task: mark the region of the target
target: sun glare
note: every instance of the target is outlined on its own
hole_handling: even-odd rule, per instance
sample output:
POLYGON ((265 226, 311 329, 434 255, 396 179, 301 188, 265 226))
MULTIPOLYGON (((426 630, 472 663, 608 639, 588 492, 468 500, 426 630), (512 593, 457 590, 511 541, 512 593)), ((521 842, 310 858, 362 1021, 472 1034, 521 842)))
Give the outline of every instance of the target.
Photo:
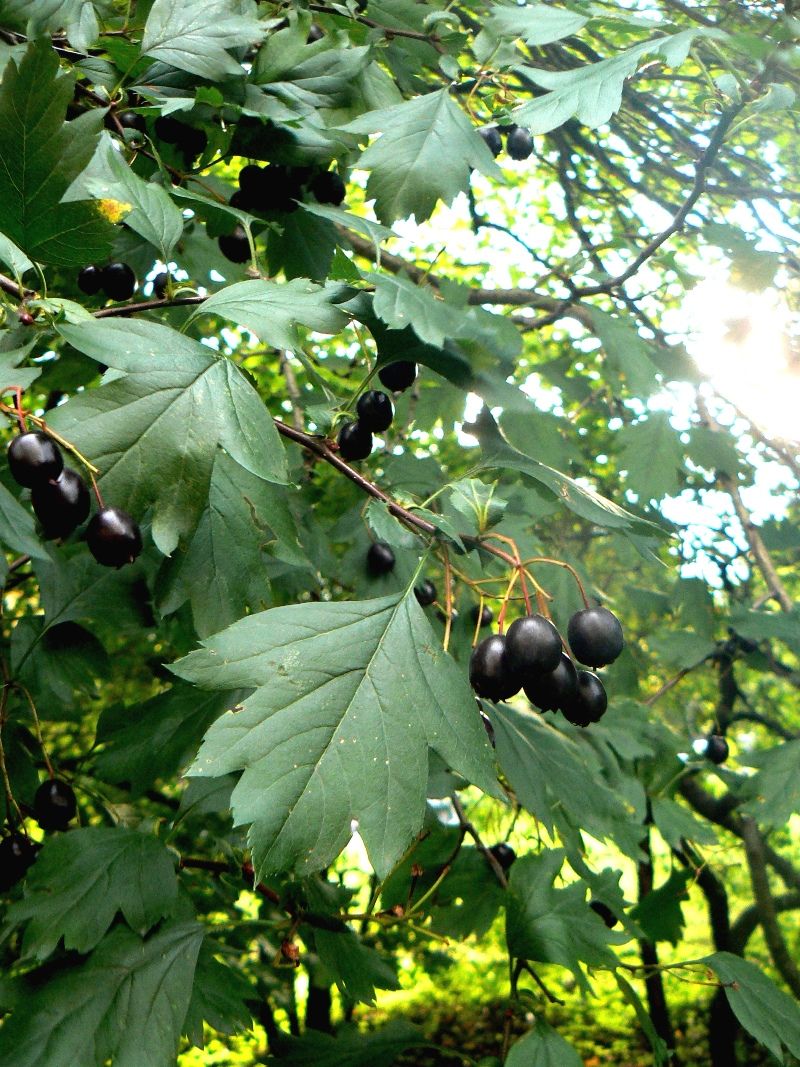
POLYGON ((793 352, 788 330, 788 315, 777 294, 773 292, 755 293, 742 290, 722 281, 710 280, 700 284, 687 297, 684 309, 693 334, 686 347, 720 395, 734 404, 766 434, 792 441, 800 441, 800 353, 793 352))

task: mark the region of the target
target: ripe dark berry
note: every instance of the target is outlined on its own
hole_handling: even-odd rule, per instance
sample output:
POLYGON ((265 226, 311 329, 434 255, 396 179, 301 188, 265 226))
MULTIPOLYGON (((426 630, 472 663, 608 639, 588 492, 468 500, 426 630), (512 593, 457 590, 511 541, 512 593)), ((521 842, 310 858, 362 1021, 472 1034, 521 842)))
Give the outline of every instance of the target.
POLYGON ((568 641, 573 654, 578 661, 590 667, 601 667, 612 663, 620 654, 624 645, 623 631, 618 619, 608 609, 601 607, 594 607, 579 611, 570 618, 568 625, 568 641))
POLYGON ((192 160, 203 153, 207 147, 208 141, 206 133, 201 129, 182 124, 183 128, 177 142, 177 146, 188 160, 192 160))
POLYGON ((245 230, 241 225, 237 225, 232 233, 220 236, 217 243, 223 255, 230 261, 236 263, 245 263, 251 258, 250 247, 245 230))
POLYGON ((118 124, 125 129, 135 130, 140 133, 144 133, 146 129, 145 117, 133 111, 125 111, 117 115, 118 124))
POLYGON ((561 639, 557 629, 550 621, 540 614, 535 614, 514 621, 508 629, 506 637, 506 654, 509 666, 525 682, 528 678, 553 671, 558 666, 562 651, 561 639))
POLYGON ((264 170, 259 166, 252 164, 248 164, 239 172, 238 179, 239 190, 247 197, 251 198, 259 196, 264 186, 264 170))
POLYGON ((132 297, 136 288, 136 277, 130 266, 121 262, 114 262, 104 267, 102 271, 102 287, 108 297, 115 300, 126 300, 132 297))
POLYGON ((573 697, 561 705, 561 710, 568 721, 575 725, 584 727, 594 722, 598 722, 607 709, 608 703, 607 694, 600 678, 591 672, 587 671, 577 671, 577 688, 573 697))
POLYGON ((414 593, 417 600, 422 607, 428 606, 434 603, 437 597, 437 591, 435 586, 431 580, 426 578, 420 585, 414 587, 414 593))
POLYGON ((378 376, 382 384, 388 389, 395 392, 402 392, 411 386, 417 377, 417 364, 409 361, 397 361, 383 367, 378 371, 378 376))
POLYGON ((367 429, 372 432, 383 432, 391 425, 394 413, 393 403, 387 393, 376 390, 370 390, 362 395, 358 400, 356 408, 359 422, 367 429))
POLYGON ((71 468, 65 467, 57 479, 38 484, 33 487, 31 497, 34 512, 42 525, 45 538, 50 539, 68 537, 88 517, 90 509, 90 496, 87 486, 79 474, 71 468))
POLYGON ((338 437, 339 450, 342 457, 349 461, 359 461, 368 457, 372 449, 373 441, 371 432, 360 421, 344 423, 338 437))
POLYGON ((591 900, 590 906, 600 917, 608 928, 611 929, 618 925, 619 921, 617 917, 605 903, 597 900, 591 900))
POLYGON ((5 892, 22 879, 35 860, 37 847, 29 838, 21 834, 12 834, 0 840, 0 892, 5 892))
POLYGON ((506 149, 508 154, 512 159, 520 161, 529 158, 533 151, 534 145, 533 139, 529 131, 522 127, 516 126, 509 133, 506 139, 506 149))
POLYGON ((396 560, 392 548, 384 542, 379 541, 372 544, 368 550, 366 560, 369 573, 373 576, 377 577, 388 573, 394 568, 396 560))
POLYGON ((516 859, 516 854, 514 849, 505 842, 500 842, 490 847, 489 851, 496 860, 505 873, 508 871, 516 859))
POLYGON ((505 656, 506 646, 506 638, 502 635, 496 634, 486 638, 477 645, 471 655, 469 666, 469 679, 473 689, 478 695, 495 701, 508 699, 520 690, 520 680, 509 670, 505 656))
POLYGON ((322 39, 325 35, 323 30, 317 24, 312 24, 309 29, 306 44, 312 44, 322 39))
POLYGON ((75 795, 71 787, 66 783, 58 779, 49 779, 41 784, 35 793, 33 806, 35 819, 43 829, 48 831, 65 830, 76 813, 77 807, 75 795))
POLYGON ((326 171, 316 176, 310 186, 311 191, 319 203, 340 206, 346 197, 346 185, 340 176, 332 171, 326 171))
POLYGON ((102 269, 94 265, 88 265, 79 272, 77 279, 77 284, 80 290, 85 294, 89 296, 95 295, 101 290, 103 283, 103 273, 102 269))
POLYGON ((478 132, 483 139, 494 156, 497 157, 502 149, 502 140, 500 132, 496 126, 487 126, 479 129, 478 132))
POLYGON ((157 137, 166 144, 176 144, 180 141, 184 131, 187 127, 183 123, 171 116, 161 116, 155 121, 154 128, 157 137))
POLYGON ((102 565, 118 568, 135 560, 142 551, 142 540, 138 525, 125 511, 112 507, 106 507, 97 512, 89 523, 86 533, 86 541, 93 556, 102 565))
POLYGON ((729 753, 729 747, 725 738, 719 735, 712 735, 708 738, 705 753, 705 757, 715 764, 720 765, 727 760, 729 753))
POLYGON ((577 690, 577 672, 570 658, 562 652, 561 657, 554 671, 528 679, 524 687, 525 694, 532 703, 542 711, 553 711, 557 710, 573 699, 577 690))
POLYGON ((480 619, 479 628, 482 628, 492 623, 494 617, 492 609, 488 605, 484 605, 481 610, 478 605, 474 605, 471 610, 470 615, 473 623, 478 623, 479 610, 480 612, 480 619))
POLYGON ((11 442, 8 448, 8 458, 11 474, 20 485, 29 488, 59 477, 63 468, 63 458, 55 442, 45 434, 39 431, 29 431, 17 435, 11 442))
POLYGON ((169 279, 169 274, 166 272, 160 272, 153 280, 153 293, 156 298, 161 299, 165 299, 167 295, 167 290, 169 279))

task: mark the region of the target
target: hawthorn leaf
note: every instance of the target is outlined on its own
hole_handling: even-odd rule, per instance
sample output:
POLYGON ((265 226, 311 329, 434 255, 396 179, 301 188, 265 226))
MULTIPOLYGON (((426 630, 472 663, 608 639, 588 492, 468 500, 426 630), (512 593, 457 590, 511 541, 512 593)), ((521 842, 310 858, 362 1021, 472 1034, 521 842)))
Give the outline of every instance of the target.
POLYGON ((245 618, 214 637, 171 667, 177 675, 203 688, 254 688, 255 693, 210 728, 189 775, 214 777, 242 769, 243 773, 231 797, 236 825, 250 824, 249 837, 257 878, 286 869, 305 875, 328 865, 346 845, 356 822, 372 864, 383 879, 423 826, 428 775, 428 749, 436 750, 451 769, 492 795, 498 795, 490 750, 465 673, 442 649, 410 588, 404 594, 357 602, 310 603, 276 608, 245 618))
POLYGON ((155 0, 150 10, 145 24, 141 47, 141 54, 215 82, 229 76, 244 76, 245 70, 226 50, 237 46, 255 44, 262 40, 266 28, 258 21, 256 5, 249 0, 155 0))
POLYGON ((8 908, 6 922, 12 928, 25 925, 22 946, 23 958, 43 960, 53 952, 63 937, 65 949, 86 953, 95 948, 110 928, 118 911, 137 934, 144 935, 161 919, 171 915, 178 899, 174 857, 154 836, 119 826, 80 828, 47 840, 27 878, 25 897, 8 908))
POLYGON ((521 38, 529 45, 534 46, 549 44, 578 32, 587 22, 588 18, 567 10, 559 10, 543 4, 535 3, 508 7, 497 4, 492 7, 484 24, 486 29, 495 37, 512 39, 521 38))
POLYGON ((439 348, 448 337, 458 337, 465 331, 465 310, 436 297, 432 291, 413 282, 403 274, 381 274, 369 273, 364 276, 375 288, 373 307, 380 319, 392 328, 402 329, 410 325, 421 340, 439 348))
POLYGON ((563 1038, 548 1024, 543 1020, 539 1020, 534 1029, 527 1033, 512 1046, 505 1061, 505 1067, 583 1067, 583 1061, 573 1046, 563 1038))
POLYGON ((227 1034, 246 1029, 251 1025, 251 1014, 244 1001, 255 998, 255 991, 247 980, 237 970, 223 962, 214 955, 215 944, 206 937, 201 946, 196 965, 191 999, 182 1030, 196 1047, 202 1048, 204 1044, 204 1022, 219 1032, 227 1034))
POLYGON ((642 338, 632 322, 619 316, 613 316, 592 307, 590 314, 591 321, 595 332, 601 342, 607 358, 617 371, 623 375, 629 389, 637 396, 648 397, 659 387, 659 369, 651 357, 651 344, 642 338))
POLYGON ((784 1050, 788 1050, 794 1057, 800 1057, 800 1007, 794 999, 781 989, 753 963, 727 952, 717 952, 700 961, 709 966, 724 985, 724 991, 731 1008, 744 1029, 771 1052, 779 1062, 784 1062, 784 1050))
POLYGON ((32 261, 4 234, 0 233, 0 262, 10 266, 12 270, 15 274, 20 276, 33 267, 32 261))
POLYGON ((167 556, 176 548, 180 538, 192 536, 208 500, 212 471, 218 447, 224 448, 234 462, 255 476, 271 482, 286 482, 285 454, 273 421, 259 396, 235 365, 209 348, 162 324, 101 319, 78 325, 62 324, 58 329, 76 349, 125 373, 98 388, 73 397, 53 413, 52 424, 101 469, 100 486, 115 503, 140 519, 152 508, 152 535, 157 547, 167 556))
POLYGON ((205 929, 198 923, 168 921, 146 940, 124 927, 116 927, 83 962, 55 973, 46 983, 36 982, 36 973, 17 980, 19 1005, 0 1029, 0 1067, 52 1067, 56 1064, 102 1067, 111 1059, 116 1067, 160 1067, 176 1061, 179 1040, 192 992, 193 977, 205 929))
POLYGON ((645 895, 630 912, 630 917, 639 924, 650 941, 668 941, 675 947, 681 939, 685 922, 681 903, 689 898, 687 887, 693 876, 692 871, 681 869, 674 869, 664 883, 645 895))
POLYGON ((354 931, 349 929, 339 932, 314 929, 314 944, 320 961, 333 976, 338 987, 351 999, 370 1004, 375 1004, 375 988, 397 990, 400 986, 394 968, 372 948, 364 944, 354 931))
POLYGON ((628 941, 628 933, 610 931, 586 903, 586 886, 578 881, 556 889, 555 885, 565 857, 563 849, 551 849, 519 857, 510 870, 506 916, 506 936, 509 953, 513 957, 558 964, 571 970, 583 990, 589 992, 590 988, 583 970, 584 966, 614 967, 618 960, 610 946, 628 941))
POLYGON ((619 439, 622 445, 620 463, 627 471, 627 485, 644 503, 659 501, 665 496, 677 492, 682 482, 684 449, 667 413, 655 411, 649 413, 647 418, 623 427, 619 432, 619 439))
POLYGON ((439 200, 448 205, 468 186, 470 172, 473 168, 490 177, 498 177, 500 172, 487 145, 445 88, 364 115, 340 128, 345 132, 364 134, 380 132, 380 137, 363 152, 358 163, 359 168, 371 171, 366 187, 367 197, 376 199, 375 209, 378 219, 385 224, 414 215, 418 223, 429 218, 439 200))
POLYGON ((301 1038, 292 1038, 282 1042, 280 1056, 269 1055, 265 1062, 270 1067, 317 1067, 393 1067, 401 1053, 410 1048, 429 1046, 428 1042, 419 1029, 400 1019, 390 1022, 382 1028, 365 1033, 355 1028, 351 1029, 343 1028, 336 1037, 308 1030, 301 1038))
POLYGON ((25 343, 15 347, 15 335, 11 333, 3 336, 0 340, 0 391, 5 391, 13 387, 26 389, 42 375, 42 367, 20 367, 19 365, 30 353, 36 343, 36 338, 31 339, 25 343))
POLYGON ((49 559, 47 550, 36 535, 34 517, 4 485, 0 484, 0 542, 19 552, 40 559, 49 559))
POLYGON ((199 306, 192 316, 193 320, 204 314, 218 315, 250 330, 264 343, 280 348, 295 349, 301 344, 296 323, 321 333, 336 334, 348 323, 348 316, 334 304, 334 298, 344 292, 339 285, 321 286, 305 279, 296 278, 284 283, 255 279, 235 283, 220 290, 199 306))
POLYGON ((0 90, 0 231, 33 261, 63 266, 104 260, 109 252, 114 231, 93 201, 61 203, 65 190, 90 161, 96 146, 102 120, 98 112, 89 112, 68 122, 63 121, 73 94, 74 78, 61 73, 58 57, 48 41, 41 40, 30 45, 19 63, 12 57, 6 65, 0 90))
POLYGON ((742 810, 753 816, 761 826, 784 827, 792 815, 800 810, 800 740, 785 741, 767 750, 747 754, 744 759, 745 763, 758 769, 756 774, 744 780, 740 785, 739 793, 747 802, 742 810))

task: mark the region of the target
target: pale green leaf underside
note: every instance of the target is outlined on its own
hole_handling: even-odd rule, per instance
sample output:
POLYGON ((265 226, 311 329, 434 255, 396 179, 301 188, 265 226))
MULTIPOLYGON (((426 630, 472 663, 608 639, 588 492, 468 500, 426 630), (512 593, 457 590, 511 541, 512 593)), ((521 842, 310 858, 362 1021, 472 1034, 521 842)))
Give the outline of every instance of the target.
POLYGON ((172 668, 182 677, 202 687, 256 689, 239 709, 227 713, 210 728, 190 774, 214 776, 244 770, 232 798, 236 824, 252 823, 249 836, 258 876, 288 868, 304 874, 327 866, 348 842, 355 819, 375 870, 384 878, 422 827, 430 748, 438 752, 451 769, 496 796, 491 753, 465 673, 441 648, 413 594, 353 603, 308 604, 279 608, 246 618, 211 639, 172 668))
POLYGON ((564 10, 554 9, 542 3, 507 7, 499 5, 493 6, 485 23, 486 28, 494 37, 511 38, 522 38, 528 45, 537 46, 552 43, 577 32, 589 21, 586 17, 564 10))

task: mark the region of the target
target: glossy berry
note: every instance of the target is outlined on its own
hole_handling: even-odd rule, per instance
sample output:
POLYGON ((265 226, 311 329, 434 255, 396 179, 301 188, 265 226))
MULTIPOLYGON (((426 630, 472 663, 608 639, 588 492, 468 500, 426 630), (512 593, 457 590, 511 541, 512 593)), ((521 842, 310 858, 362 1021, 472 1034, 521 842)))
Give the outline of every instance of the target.
POLYGON ((251 257, 249 244, 245 230, 241 225, 237 225, 232 233, 220 236, 217 243, 223 255, 230 261, 236 263, 246 263, 251 257))
POLYGON ((12 834, 0 840, 0 892, 5 892, 22 879, 36 858, 37 846, 27 837, 21 834, 12 834))
POLYGON ((338 206, 342 204, 346 195, 346 185, 340 176, 332 171, 326 171, 316 176, 309 186, 318 203, 338 206))
POLYGON ((20 485, 29 488, 45 483, 49 480, 58 478, 64 466, 61 453, 54 441, 41 431, 27 431, 16 436, 11 442, 8 448, 8 458, 11 474, 20 485))
POLYGON ((372 544, 368 550, 366 559, 368 571, 372 576, 376 577, 384 575, 393 570, 396 561, 394 553, 391 547, 384 542, 379 541, 372 544))
POLYGON ((478 617, 480 611, 480 620, 479 627, 482 628, 492 623, 494 617, 492 608, 485 604, 481 610, 478 605, 474 605, 471 610, 470 615, 473 623, 478 623, 478 617))
POLYGON ((506 873, 511 867, 516 859, 516 855, 515 851, 511 846, 504 842, 500 842, 492 846, 488 850, 506 873))
POLYGON ((76 813, 77 807, 75 795, 71 787, 66 783, 58 779, 49 779, 40 785, 35 794, 33 806, 34 816, 41 827, 46 831, 65 830, 76 813))
POLYGON ((382 384, 388 389, 395 392, 402 392, 411 386, 417 377, 417 364, 410 361, 397 361, 383 367, 378 371, 378 376, 382 384))
POLYGON ((569 645, 575 658, 584 665, 592 667, 602 667, 615 661, 624 647, 624 639, 621 625, 616 617, 608 609, 601 607, 594 607, 579 611, 570 618, 567 632, 569 645))
POLYGON ((140 133, 144 133, 146 129, 145 117, 133 111, 125 111, 117 115, 118 124, 125 129, 135 130, 140 133))
POLYGON ((45 538, 50 539, 67 537, 81 524, 87 519, 90 509, 90 494, 85 482, 77 472, 65 466, 58 478, 33 486, 31 497, 34 512, 42 525, 45 538))
POLYGON ((506 150, 508 154, 512 159, 520 161, 529 158, 533 151, 534 145, 533 139, 529 131, 522 127, 517 126, 510 131, 506 139, 506 150))
POLYGON ((373 444, 372 433, 359 421, 354 422, 346 422, 342 427, 339 433, 338 440, 340 456, 349 461, 358 461, 367 458, 370 454, 373 444))
POLYGON ((77 284, 79 288, 85 295, 90 296, 95 295, 100 292, 103 285, 103 273, 102 269, 94 265, 90 265, 83 268, 79 273, 77 277, 77 284))
POLYGON ((93 556, 102 565, 118 568, 135 560, 142 551, 142 541, 139 527, 129 514, 119 508, 107 507, 101 509, 94 515, 87 528, 86 541, 93 556))
POLYGON ((493 156, 497 157, 502 149, 502 140, 500 132, 496 126, 487 126, 479 129, 478 132, 483 139, 493 156))
POLYGON ((431 580, 426 578, 420 585, 414 587, 414 594, 419 604, 423 607, 429 606, 434 603, 437 597, 437 591, 435 586, 431 580))
POLYGON ((362 395, 358 400, 356 408, 359 422, 367 429, 372 432, 383 432, 391 425, 394 413, 394 407, 388 394, 377 390, 370 390, 362 395))
POLYGON ((471 655, 469 666, 469 679, 473 689, 480 696, 495 701, 508 699, 520 690, 520 682, 508 668, 505 655, 506 647, 506 638, 502 635, 496 634, 486 638, 477 645, 471 655))
POLYGON ((306 44, 312 44, 322 39, 325 35, 324 31, 316 24, 312 24, 309 29, 306 44))
POLYGON ((719 735, 712 735, 708 738, 705 753, 705 757, 716 765, 720 765, 726 761, 729 755, 729 747, 725 738, 719 735))
POLYGON ((585 727, 592 723, 598 722, 607 709, 608 703, 607 695, 602 682, 596 674, 588 671, 577 671, 577 690, 571 699, 562 704, 561 709, 566 719, 574 725, 585 727))
POLYGON ((126 300, 132 297, 136 289, 136 277, 130 266, 121 262, 114 262, 104 267, 102 273, 102 282, 103 290, 109 298, 116 300, 126 300))
POLYGON ((595 913, 598 914, 608 928, 612 929, 620 922, 616 916, 606 904, 601 901, 596 900, 592 900, 589 905, 595 913))
POLYGON ((167 295, 167 290, 169 279, 169 274, 163 270, 153 278, 153 295, 159 299, 165 299, 167 295))
POLYGON ((523 689, 530 702, 542 711, 553 711, 557 710, 573 699, 577 690, 577 672, 570 658, 562 652, 555 670, 528 679, 523 689))
POLYGON ((562 652, 562 643, 557 628, 540 613, 515 620, 508 629, 506 637, 506 654, 509 667, 523 679, 523 683, 530 677, 551 672, 558 666, 562 652))

